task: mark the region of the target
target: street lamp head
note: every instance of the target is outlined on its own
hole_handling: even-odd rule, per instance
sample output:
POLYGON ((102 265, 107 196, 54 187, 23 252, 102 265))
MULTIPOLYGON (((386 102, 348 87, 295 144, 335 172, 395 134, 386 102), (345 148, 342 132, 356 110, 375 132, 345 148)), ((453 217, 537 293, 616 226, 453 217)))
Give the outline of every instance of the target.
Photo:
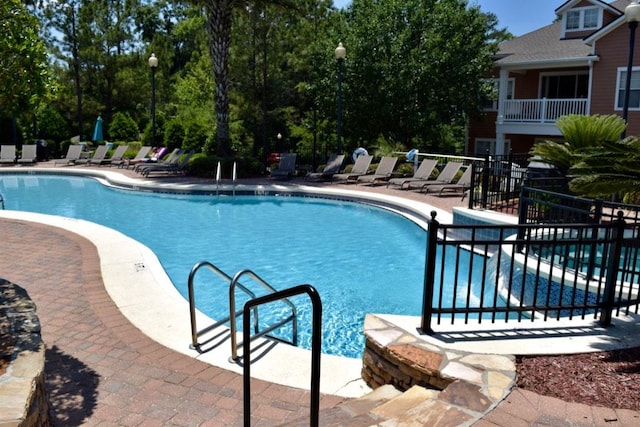
POLYGON ((158 60, 155 54, 156 53, 152 53, 148 60, 149 67, 153 69, 155 69, 158 65, 158 60))
POLYGON ((346 55, 346 50, 341 42, 340 42, 335 50, 335 56, 337 60, 341 60, 345 59, 346 55))
POLYGON ((277 139, 280 140, 282 139, 282 134, 280 133, 277 134, 277 139))
POLYGON ((625 14, 625 20, 630 23, 633 22, 640 22, 640 4, 638 4, 637 0, 634 0, 633 2, 626 6, 624 14, 625 14))

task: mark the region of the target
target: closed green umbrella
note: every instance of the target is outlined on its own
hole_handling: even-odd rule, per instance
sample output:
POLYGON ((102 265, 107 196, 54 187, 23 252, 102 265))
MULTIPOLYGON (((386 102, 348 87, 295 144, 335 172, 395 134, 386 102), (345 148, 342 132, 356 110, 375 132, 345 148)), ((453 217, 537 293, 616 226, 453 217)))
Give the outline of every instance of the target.
POLYGON ((104 141, 103 134, 102 118, 99 116, 97 119, 94 129, 93 136, 92 140, 95 142, 104 141))

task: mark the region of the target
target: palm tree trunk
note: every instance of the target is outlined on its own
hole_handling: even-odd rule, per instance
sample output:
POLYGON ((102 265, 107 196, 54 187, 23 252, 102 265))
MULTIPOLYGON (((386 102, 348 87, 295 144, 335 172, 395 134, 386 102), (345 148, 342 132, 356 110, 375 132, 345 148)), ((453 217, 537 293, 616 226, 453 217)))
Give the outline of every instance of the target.
POLYGON ((229 68, 228 70, 231 39, 232 17, 232 10, 236 0, 206 0, 205 5, 207 17, 207 29, 210 41, 209 46, 215 82, 215 89, 214 100, 216 120, 217 156, 229 156, 231 152, 231 142, 229 130, 229 68))

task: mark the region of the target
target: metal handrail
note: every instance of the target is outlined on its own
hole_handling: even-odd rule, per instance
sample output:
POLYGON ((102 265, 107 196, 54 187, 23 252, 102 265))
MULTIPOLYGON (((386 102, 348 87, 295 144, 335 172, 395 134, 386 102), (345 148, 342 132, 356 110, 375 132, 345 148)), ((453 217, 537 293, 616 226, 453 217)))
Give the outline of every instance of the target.
MULTIPOLYGON (((255 309, 260 305, 286 299, 304 293, 310 297, 312 304, 312 332, 311 361, 310 412, 310 426, 315 427, 319 426, 320 379, 322 302, 316 289, 308 283, 253 299, 245 303, 243 311, 243 342, 250 343, 249 329, 250 315, 250 309, 255 309)), ((250 402, 251 394, 250 389, 251 385, 250 366, 250 351, 248 347, 243 354, 243 368, 244 426, 249 427, 251 418, 250 402)))
MULTIPOLYGON (((264 336, 286 324, 292 321, 292 339, 289 343, 293 345, 297 345, 297 312, 293 303, 288 299, 285 298, 281 300, 290 307, 292 314, 288 317, 260 332, 258 325, 257 310, 254 314, 254 334, 250 340, 253 340, 259 337, 264 336)), ((229 289, 229 302, 230 312, 235 312, 235 291, 236 285, 240 289, 246 292, 246 288, 238 283, 242 276, 247 275, 271 294, 279 292, 251 270, 246 269, 238 272, 231 281, 229 289)), ((235 315, 230 320, 232 361, 238 361, 239 359, 237 352, 238 346, 236 333, 237 329, 235 315)), ((256 295, 250 294, 251 299, 256 295)), ((244 345, 245 340, 239 345, 244 345)))
POLYGON ((5 208, 4 199, 2 193, 0 193, 0 207, 3 211, 5 208))
MULTIPOLYGON (((237 342, 237 328, 236 318, 243 314, 242 310, 236 311, 235 290, 239 289, 252 299, 257 298, 256 294, 247 287, 239 282, 240 278, 247 275, 271 294, 276 293, 277 290, 252 271, 247 269, 239 271, 233 278, 208 261, 201 261, 193 266, 188 276, 188 292, 191 329, 191 348, 201 352, 202 343, 198 342, 199 337, 228 322, 230 323, 231 360, 237 362, 239 358, 237 352, 239 346, 237 342), (206 268, 229 283, 229 316, 218 320, 212 324, 200 330, 197 329, 194 283, 195 274, 202 268, 206 268)), ((294 304, 287 299, 282 301, 291 308, 291 315, 261 331, 259 327, 259 319, 257 307, 254 310, 254 334, 251 341, 263 336, 297 346, 297 311, 294 304), (292 323, 292 337, 290 341, 269 335, 273 331, 289 323, 292 323)), ((239 345, 244 345, 245 340, 239 345)))
MULTIPOLYGON (((208 261, 201 261, 193 266, 189 274, 188 281, 188 292, 190 313, 191 333, 191 348, 200 351, 201 343, 198 342, 198 337, 218 327, 234 318, 242 313, 241 311, 235 312, 230 312, 230 316, 219 320, 211 325, 208 326, 199 331, 197 330, 196 317, 196 309, 194 287, 194 279, 195 275, 201 268, 205 267, 231 284, 234 279, 208 261)), ((251 290, 238 283, 237 286, 254 299, 256 296, 251 290)), ((257 328, 257 310, 255 313, 256 330, 257 328)))

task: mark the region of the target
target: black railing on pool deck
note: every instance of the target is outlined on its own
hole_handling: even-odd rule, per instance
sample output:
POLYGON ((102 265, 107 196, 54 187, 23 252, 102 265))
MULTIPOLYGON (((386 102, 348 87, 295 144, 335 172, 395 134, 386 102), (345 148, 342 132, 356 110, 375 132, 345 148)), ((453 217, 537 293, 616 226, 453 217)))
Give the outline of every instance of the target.
POLYGON ((637 313, 640 300, 640 223, 625 223, 621 212, 616 220, 598 223, 574 223, 499 225, 444 225, 436 221, 436 213, 432 212, 428 234, 421 329, 425 333, 433 333, 432 323, 483 322, 505 322, 566 317, 570 319, 592 317, 609 326, 614 315, 637 313))

